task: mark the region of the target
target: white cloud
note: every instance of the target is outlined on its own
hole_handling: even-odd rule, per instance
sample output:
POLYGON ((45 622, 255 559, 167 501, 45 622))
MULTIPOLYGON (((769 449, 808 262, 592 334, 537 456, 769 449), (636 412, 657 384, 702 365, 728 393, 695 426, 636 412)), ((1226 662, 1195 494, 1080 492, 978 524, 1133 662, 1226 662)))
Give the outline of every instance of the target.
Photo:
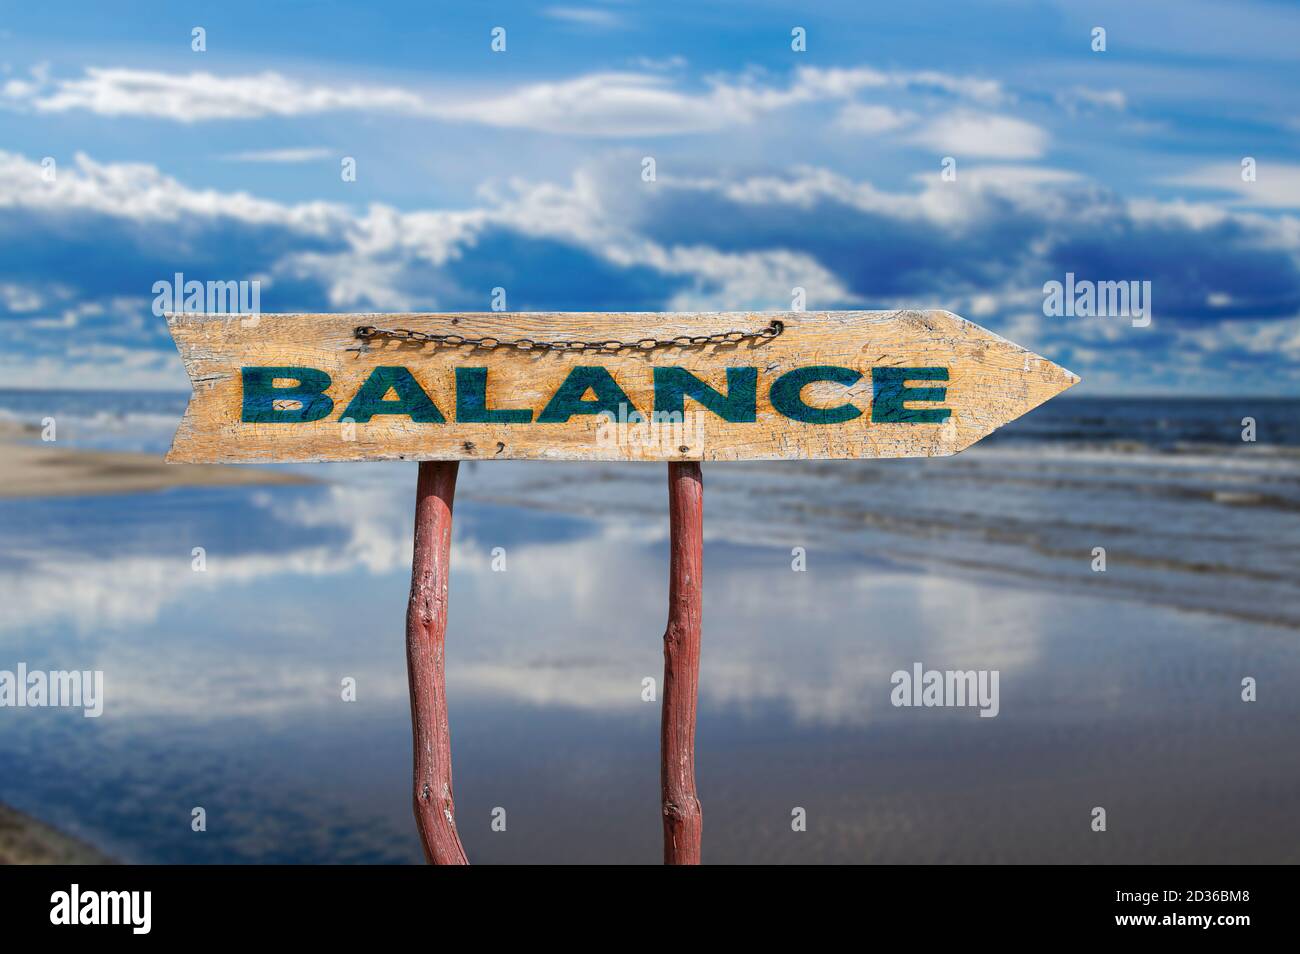
POLYGON ((0 88, 0 95, 12 99, 18 100, 31 98, 40 92, 41 87, 38 82, 18 79, 13 79, 5 82, 0 88))
POLYGON ((613 29, 624 26, 624 20, 619 14, 613 11, 604 9, 587 7, 556 6, 544 9, 543 14, 548 17, 573 24, 596 28, 613 29))
POLYGON ((951 112, 934 120, 913 137, 913 141, 952 156, 1007 159, 1035 159, 1043 155, 1049 142, 1049 133, 1032 123, 1006 115, 976 112, 962 109, 951 112))
POLYGON ((751 75, 714 76, 700 88, 689 88, 657 72, 601 71, 555 81, 528 83, 494 93, 471 96, 428 93, 401 87, 359 84, 323 85, 297 80, 272 71, 242 76, 221 76, 207 72, 180 74, 138 69, 89 67, 80 78, 55 80, 44 76, 10 83, 5 93, 11 101, 53 114, 84 109, 99 115, 146 117, 186 123, 310 115, 339 111, 380 112, 559 134, 597 136, 663 135, 710 131, 752 123, 765 114, 799 104, 848 99, 863 89, 895 89, 924 94, 940 93, 989 106, 1006 98, 997 81, 926 71, 882 71, 871 68, 799 68, 785 84, 762 83, 751 75))
POLYGON ((999 81, 969 77, 961 77, 930 70, 891 74, 891 85, 906 87, 917 91, 936 90, 974 101, 987 106, 996 105, 1005 101, 1008 97, 999 81))
POLYGON ((224 160, 238 162, 293 163, 300 163, 328 159, 332 154, 331 150, 323 147, 306 147, 256 151, 247 151, 224 156, 224 160))
POLYGON ((1242 178, 1242 168, 1239 162, 1229 162, 1205 165, 1180 175, 1159 180, 1166 184, 1234 193, 1238 196, 1234 204, 1251 207, 1268 208, 1300 208, 1300 164, 1280 163, 1264 160, 1257 163, 1255 181, 1246 182, 1242 178))
POLYGON ((685 57, 678 55, 673 55, 668 57, 658 58, 643 56, 637 56, 630 59, 629 64, 640 69, 654 71, 670 71, 684 69, 688 62, 685 57))
POLYGON ((940 180, 937 164, 934 171, 913 177, 922 189, 910 193, 881 191, 867 181, 854 180, 820 167, 802 167, 785 176, 763 175, 737 179, 700 179, 675 181, 674 186, 718 194, 733 202, 749 205, 786 205, 808 210, 820 204, 838 205, 902 221, 924 221, 946 225, 975 225, 988 215, 1002 215, 1007 208, 1047 219, 1066 213, 1069 201, 1056 187, 1080 181, 1079 175, 1065 170, 1010 164, 961 166, 959 190, 940 180))
POLYGON ((721 86, 706 94, 684 92, 671 87, 665 77, 613 72, 593 74, 559 82, 530 84, 497 96, 468 102, 449 103, 440 109, 440 118, 506 128, 523 129, 552 133, 601 136, 664 135, 709 131, 752 121, 765 105, 746 91, 721 86))
POLYGON ((273 72, 224 78, 208 72, 177 74, 146 70, 88 67, 83 78, 55 81, 53 91, 36 97, 32 104, 43 113, 85 110, 104 116, 132 116, 160 118, 183 122, 225 119, 248 119, 266 116, 293 116, 341 110, 375 110, 417 114, 428 109, 422 96, 401 88, 353 85, 336 87, 303 84, 273 72))
MULTIPOLYGON (((962 163, 957 184, 941 182, 937 166, 910 189, 891 191, 817 167, 745 177, 721 170, 709 177, 663 176, 652 190, 626 188, 626 153, 581 167, 568 182, 510 182, 482 190, 477 208, 404 210, 377 203, 359 211, 334 202, 282 203, 239 192, 193 189, 146 164, 98 163, 80 154, 47 183, 37 162, 0 152, 0 221, 22 223, 11 234, 0 292, 8 339, 23 361, 0 359, 0 378, 19 384, 71 373, 86 385, 174 386, 180 368, 149 312, 149 275, 121 279, 122 265, 148 254, 149 267, 170 278, 170 249, 179 245, 231 277, 263 277, 263 305, 268 311, 319 307, 358 311, 452 310, 464 308, 500 248, 538 254, 535 265, 570 283, 546 294, 633 296, 680 310, 787 309, 793 286, 807 288, 809 308, 916 305, 919 301, 1008 322, 1037 311, 1024 289, 1040 289, 1057 251, 1078 235, 1085 250, 1102 234, 1117 255, 1152 254, 1145 267, 1168 288, 1191 287, 1179 305, 1188 327, 1222 327, 1222 319, 1267 318, 1293 298, 1300 218, 1184 201, 1124 200, 1069 171, 1015 163, 962 163), (104 250, 95 270, 67 272, 46 264, 68 235, 93 229, 104 250), (1273 253, 1278 287, 1260 291, 1227 260, 1273 253), (583 271, 594 264, 599 281, 588 287, 583 271), (1222 265, 1197 278, 1198 261, 1222 265), (277 304, 266 289, 288 289, 277 304), (109 350, 92 355, 84 348, 101 344, 109 350)), ((1088 329, 1096 326, 1071 326, 1072 348, 1088 329)))
MULTIPOLYGON (((0 209, 21 208, 56 218, 84 212, 120 220, 126 228, 168 228, 183 218, 190 229, 212 226, 275 227, 289 233, 273 260, 265 262, 264 289, 280 281, 318 283, 332 309, 398 311, 438 305, 428 286, 412 278, 450 266, 489 229, 502 229, 524 236, 557 240, 620 268, 648 268, 686 281, 672 301, 681 310, 788 307, 792 286, 805 286, 814 301, 842 300, 849 294, 835 277, 806 253, 777 249, 731 252, 700 246, 650 241, 624 225, 611 203, 616 193, 596 171, 579 172, 569 185, 515 183, 511 188, 484 192, 485 206, 477 209, 402 211, 377 203, 359 215, 342 205, 322 202, 286 204, 235 193, 191 189, 153 167, 140 164, 100 164, 81 154, 51 183, 42 182, 38 163, 0 152, 0 209), (336 250, 309 248, 312 239, 326 239, 336 250)), ((0 287, 19 328, 75 328, 85 316, 107 314, 98 299, 40 301, 16 285, 0 287)), ((169 385, 176 381, 174 354, 141 351, 150 361, 128 368, 127 349, 83 361, 65 347, 59 362, 87 374, 84 380, 101 380, 105 373, 140 384, 142 375, 157 375, 169 385)), ((125 328, 130 316, 148 315, 148 299, 113 304, 112 317, 117 329, 125 328)), ((26 383, 50 371, 56 362, 7 368, 0 360, 0 370, 26 383)))
POLYGON ((289 205, 258 198, 244 192, 220 192, 216 190, 192 190, 160 172, 155 166, 142 163, 101 164, 78 152, 70 168, 62 167, 55 182, 44 181, 40 164, 15 154, 0 151, 0 209, 19 208, 91 212, 140 221, 172 222, 195 216, 205 218, 229 217, 253 224, 275 225, 317 235, 332 233, 352 218, 343 208, 322 202, 289 205))
MULTIPOLYGON (((1066 169, 1005 163, 993 163, 975 166, 967 165, 960 168, 960 178, 965 186, 980 189, 996 189, 1008 193, 1022 193, 1026 190, 1034 190, 1035 194, 1041 195, 1041 188, 1045 186, 1056 186, 1081 181, 1083 177, 1078 173, 1066 169)), ((916 174, 915 181, 926 182, 932 180, 936 172, 916 174)))
MULTIPOLYGON (((1278 321, 1237 321, 1179 333, 1179 338, 1193 343, 1211 355, 1228 347, 1266 358, 1280 357, 1292 363, 1300 361, 1300 317, 1278 321)), ((1230 303, 1231 296, 1221 295, 1227 299, 1230 303)))
POLYGON ((0 302, 6 310, 16 313, 23 313, 36 311, 44 306, 46 297, 44 288, 35 286, 10 282, 0 282, 0 302))
POLYGON ((54 381, 75 382, 77 387, 101 387, 107 389, 159 389, 182 391, 191 385, 177 357, 171 353, 119 346, 115 347, 101 346, 93 352, 87 349, 44 355, 35 354, 28 348, 19 354, 7 346, 0 354, 0 378, 7 387, 29 389, 48 389, 54 381))
POLYGON ((854 296, 834 275, 807 253, 780 250, 740 254, 726 253, 707 247, 675 247, 670 250, 651 248, 652 257, 650 264, 666 274, 690 275, 697 279, 696 287, 676 293, 666 306, 670 311, 780 310, 790 307, 793 287, 805 288, 809 308, 816 308, 819 302, 842 302, 854 296))
POLYGON ((1109 109, 1121 112, 1127 109, 1127 99, 1125 93, 1119 89, 1101 90, 1077 86, 1057 94, 1056 101, 1072 113, 1077 111, 1082 107, 1089 107, 1099 109, 1109 109))
POLYGON ((845 131, 866 134, 876 134, 894 131, 911 123, 915 118, 914 114, 879 105, 858 103, 850 103, 841 110, 836 119, 837 126, 845 131))

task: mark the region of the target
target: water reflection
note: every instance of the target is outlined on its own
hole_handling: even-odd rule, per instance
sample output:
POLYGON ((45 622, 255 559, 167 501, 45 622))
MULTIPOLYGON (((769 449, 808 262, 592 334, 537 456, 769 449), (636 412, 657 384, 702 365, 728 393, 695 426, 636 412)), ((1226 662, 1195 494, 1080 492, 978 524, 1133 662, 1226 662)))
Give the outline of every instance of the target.
MULTIPOLYGON (((807 572, 792 572, 789 546, 757 545, 727 532, 725 519, 708 540, 699 749, 707 858, 720 861, 1282 860, 1296 833, 1299 772, 1289 754, 1298 705, 1284 689, 1299 675, 1292 631, 1215 616, 939 573, 812 541, 807 572), (974 710, 896 709, 889 704, 890 673, 918 661, 935 668, 1000 670, 1001 715, 979 720, 974 710), (1124 836, 1100 839, 1088 832, 1088 810, 1105 804, 1124 836), (1261 678, 1261 703, 1239 702, 1240 677, 1261 678), (809 831, 790 831, 792 807, 808 810, 809 831)), ((354 467, 347 482, 312 487, 200 490, 112 498, 0 502, 5 535, 0 567, 2 658, 44 668, 105 669, 107 706, 97 721, 59 710, 4 710, 0 744, 0 797, 134 861, 419 861, 408 804, 409 732, 402 638, 409 570, 412 467, 354 467), (207 808, 209 831, 190 832, 190 809, 207 808), (357 679, 358 702, 340 702, 340 679, 357 679), (204 547, 207 571, 193 570, 192 548, 204 547)), ((462 837, 478 861, 656 861, 658 851, 657 706, 641 701, 642 678, 660 676, 667 565, 661 482, 597 489, 591 500, 619 492, 636 507, 597 519, 476 501, 540 481, 562 486, 557 470, 473 470, 456 516, 447 668, 462 837), (507 832, 489 831, 491 809, 507 808, 507 832), (492 569, 495 547, 505 548, 506 572, 492 569)))

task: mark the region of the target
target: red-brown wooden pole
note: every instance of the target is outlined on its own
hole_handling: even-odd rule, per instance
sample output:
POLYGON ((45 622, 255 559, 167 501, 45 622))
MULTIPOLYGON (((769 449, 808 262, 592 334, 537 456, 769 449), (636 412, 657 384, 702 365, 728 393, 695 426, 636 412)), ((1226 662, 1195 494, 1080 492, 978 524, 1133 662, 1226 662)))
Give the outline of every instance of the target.
POLYGON ((703 547, 702 536, 702 476, 699 462, 673 462, 668 464, 670 528, 670 580, 668 621, 664 637, 665 665, 661 725, 661 782, 665 864, 700 864, 701 858, 702 810, 696 791, 694 767, 694 744, 701 645, 702 578, 703 547))
POLYGON ((448 712, 445 693, 444 646, 447 610, 452 514, 458 461, 419 463, 411 589, 406 624, 408 674, 410 689, 414 760, 414 810, 427 862, 435 864, 469 864, 455 826, 448 712))

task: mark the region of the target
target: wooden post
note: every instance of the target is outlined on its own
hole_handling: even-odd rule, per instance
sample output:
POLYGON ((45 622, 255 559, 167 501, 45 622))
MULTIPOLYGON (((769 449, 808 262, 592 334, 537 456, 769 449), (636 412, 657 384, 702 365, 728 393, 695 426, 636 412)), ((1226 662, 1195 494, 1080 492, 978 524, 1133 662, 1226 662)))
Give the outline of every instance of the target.
POLYGON ((469 864, 455 826, 448 712, 445 694, 444 653, 453 501, 458 470, 458 461, 432 461, 419 463, 411 587, 406 624, 408 674, 410 689, 414 761, 414 810, 427 862, 435 864, 469 864))
POLYGON ((702 812, 695 785, 694 746, 701 643, 702 575, 702 476, 699 462, 672 462, 668 464, 670 528, 670 580, 668 621, 664 637, 665 662, 661 726, 661 782, 665 864, 700 864, 701 858, 702 812))

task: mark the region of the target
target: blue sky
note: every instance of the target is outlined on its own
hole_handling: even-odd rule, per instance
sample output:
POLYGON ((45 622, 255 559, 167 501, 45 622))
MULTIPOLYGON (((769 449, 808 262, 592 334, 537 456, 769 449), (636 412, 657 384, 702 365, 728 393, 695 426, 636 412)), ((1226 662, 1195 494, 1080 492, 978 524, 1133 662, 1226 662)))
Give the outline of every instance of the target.
POLYGON ((1080 393, 1300 394, 1300 4, 1276 2, 1004 2, 875 4, 660 3, 476 4, 284 2, 8 4, 0 25, 0 386, 186 387, 179 361, 152 304, 152 284, 179 271, 192 280, 261 280, 263 311, 488 310, 493 287, 506 288, 510 310, 786 310, 795 286, 806 288, 808 308, 942 307, 961 314, 1082 374, 1080 393), (1153 322, 1044 316, 1043 285, 1068 273, 1095 281, 1151 281, 1153 322), (506 51, 491 51, 492 28, 505 28, 506 51), (792 28, 805 28, 806 51, 791 50, 792 28), (206 30, 206 51, 192 50, 192 28, 206 30), (943 157, 956 159, 956 180, 940 177, 943 157), (1242 158, 1255 159, 1256 180, 1242 181, 1242 158), (1093 51, 1093 28, 1106 29, 1106 51, 1093 51), (355 182, 340 176, 344 157, 356 160, 355 182), (655 181, 642 180, 644 158, 654 157, 655 181))

